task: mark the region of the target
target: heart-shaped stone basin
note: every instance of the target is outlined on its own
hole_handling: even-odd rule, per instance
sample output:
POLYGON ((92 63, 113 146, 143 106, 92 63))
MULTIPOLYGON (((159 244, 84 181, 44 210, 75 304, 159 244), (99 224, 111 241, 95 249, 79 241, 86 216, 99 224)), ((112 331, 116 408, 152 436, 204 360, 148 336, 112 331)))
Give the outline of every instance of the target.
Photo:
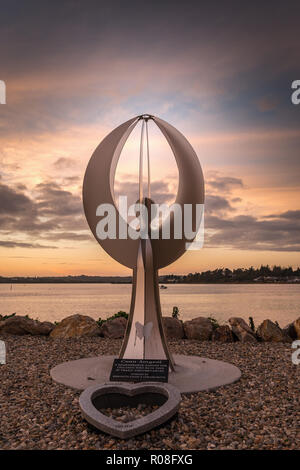
POLYGON ((170 384, 164 383, 151 382, 134 384, 116 382, 92 386, 84 390, 79 399, 80 408, 85 419, 92 425, 98 429, 114 436, 125 439, 148 431, 170 419, 178 410, 181 399, 180 391, 170 384), (106 408, 117 408, 125 406, 135 407, 140 403, 148 405, 157 405, 160 407, 147 415, 126 423, 118 421, 102 413, 100 410, 106 408))

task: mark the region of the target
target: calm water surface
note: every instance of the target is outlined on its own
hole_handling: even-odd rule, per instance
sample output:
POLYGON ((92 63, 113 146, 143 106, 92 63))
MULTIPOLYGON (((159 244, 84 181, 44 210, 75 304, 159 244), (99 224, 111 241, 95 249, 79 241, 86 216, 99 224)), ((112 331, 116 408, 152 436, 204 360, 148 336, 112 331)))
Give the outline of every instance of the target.
MULTIPOLYGON (((224 322, 232 316, 239 316, 247 319, 252 315, 256 324, 267 318, 278 321, 281 327, 299 317, 300 307, 300 285, 276 285, 272 284, 250 285, 240 285, 236 284, 228 285, 189 285, 183 284, 181 285, 168 285, 167 289, 160 292, 163 315, 170 315, 174 306, 178 306, 181 320, 187 320, 199 316, 212 316, 220 322, 224 322)), ((130 303, 131 285, 103 284, 12 284, 0 284, 0 315, 15 313, 22 315, 27 314, 31 317, 41 320, 58 321, 67 316, 77 313, 88 315, 96 319, 100 317, 105 318, 121 310, 128 311, 130 303)))

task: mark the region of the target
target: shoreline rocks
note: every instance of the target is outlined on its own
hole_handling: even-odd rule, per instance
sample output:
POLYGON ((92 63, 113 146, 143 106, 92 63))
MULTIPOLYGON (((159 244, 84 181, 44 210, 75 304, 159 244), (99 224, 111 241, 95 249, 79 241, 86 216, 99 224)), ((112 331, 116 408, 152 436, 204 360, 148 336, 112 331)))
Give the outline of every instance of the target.
POLYGON ((100 336, 102 336, 106 338, 115 339, 122 338, 125 334, 127 324, 127 320, 123 317, 116 317, 116 318, 106 321, 103 323, 100 329, 100 336))
POLYGON ((260 340, 266 342, 287 342, 292 341, 290 338, 290 341, 288 337, 279 326, 270 320, 266 319, 268 320, 264 320, 258 328, 256 333, 260 340))
POLYGON ((77 314, 64 318, 51 332, 50 335, 51 338, 62 338, 83 337, 87 337, 98 336, 100 333, 100 329, 96 321, 90 317, 78 314, 77 314))
POLYGON ((300 317, 294 321, 293 324, 294 329, 296 333, 296 336, 299 340, 300 338, 300 317))
POLYGON ((214 329, 211 340, 214 341, 224 343, 230 343, 234 341, 234 339, 232 331, 228 325, 222 325, 214 329))
POLYGON ((49 335, 53 329, 54 329, 55 325, 49 322, 39 322, 41 321, 31 319, 26 316, 21 316, 15 315, 8 318, 0 321, 0 333, 3 334, 24 335, 28 334, 33 335, 49 335))
MULTIPOLYGON (((244 343, 269 342, 292 342, 293 340, 300 339, 300 317, 282 329, 275 323, 268 319, 263 321, 258 327, 256 332, 251 329, 243 318, 239 317, 232 317, 228 320, 229 325, 224 324, 220 325, 211 318, 199 317, 183 322, 177 318, 169 317, 162 317, 165 334, 167 339, 184 339, 200 341, 210 341, 224 343, 230 343, 235 341, 239 341, 244 343)), ((114 339, 122 338, 125 333, 127 325, 127 319, 123 316, 113 318, 103 322, 100 327, 97 321, 90 317, 85 315, 75 314, 63 319, 59 324, 55 325, 49 322, 42 322, 32 319, 27 316, 13 315, 7 318, 0 316, 0 334, 25 335, 47 335, 51 338, 68 338, 101 336, 105 338, 114 339)))
POLYGON ((238 340, 244 343, 247 342, 253 342, 251 343, 257 342, 257 340, 253 331, 247 324, 243 318, 237 317, 231 317, 229 320, 233 334, 237 337, 238 340))
POLYGON ((185 322, 183 325, 186 338, 195 340, 206 341, 211 339, 213 331, 213 327, 212 323, 208 318, 204 317, 199 317, 185 322))
POLYGON ((282 331, 289 337, 293 340, 296 340, 297 338, 297 334, 296 330, 294 326, 294 323, 291 323, 284 327, 282 331))
POLYGON ((162 318, 164 331, 167 339, 183 339, 184 337, 184 330, 183 323, 179 320, 177 318, 169 317, 164 317, 162 318))

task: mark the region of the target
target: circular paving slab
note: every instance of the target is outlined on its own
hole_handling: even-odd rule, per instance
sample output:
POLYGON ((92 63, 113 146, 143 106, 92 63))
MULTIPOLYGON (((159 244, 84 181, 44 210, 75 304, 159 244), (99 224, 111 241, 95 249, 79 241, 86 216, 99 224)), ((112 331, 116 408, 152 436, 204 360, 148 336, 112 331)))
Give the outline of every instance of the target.
MULTIPOLYGON (((175 364, 175 371, 169 373, 169 383, 174 386, 182 393, 190 393, 212 389, 235 382, 241 377, 241 371, 237 367, 228 363, 197 356, 178 355, 174 355, 175 364)), ((78 360, 65 362, 54 367, 50 372, 51 376, 55 382, 80 390, 83 390, 90 386, 109 382, 110 373, 113 365, 113 360, 118 356, 100 356, 96 357, 88 358, 78 360)))

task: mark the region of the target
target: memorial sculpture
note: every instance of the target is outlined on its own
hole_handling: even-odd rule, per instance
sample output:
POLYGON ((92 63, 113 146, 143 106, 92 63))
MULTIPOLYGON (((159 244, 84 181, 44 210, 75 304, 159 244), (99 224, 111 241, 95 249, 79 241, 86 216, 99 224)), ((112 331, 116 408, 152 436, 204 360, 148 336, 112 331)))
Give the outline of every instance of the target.
POLYGON ((185 137, 170 124, 155 116, 145 114, 133 118, 122 124, 105 137, 93 153, 86 170, 83 185, 83 202, 86 219, 93 234, 100 245, 112 258, 133 271, 131 306, 125 335, 118 359, 114 356, 91 357, 59 364, 51 370, 51 376, 55 381, 84 391, 80 398, 81 411, 86 420, 95 427, 118 437, 127 438, 146 431, 170 418, 177 411, 180 401, 180 393, 189 393, 215 388, 238 380, 241 374, 239 368, 227 363, 196 356, 179 355, 171 356, 163 329, 158 282, 158 270, 169 265, 183 255, 195 238, 201 224, 203 211, 198 212, 199 205, 203 210, 204 198, 204 179, 197 155, 185 137), (172 149, 178 169, 178 191, 174 205, 182 215, 176 219, 176 210, 168 212, 165 218, 156 220, 153 228, 157 207, 151 196, 150 165, 148 127, 149 119, 156 124, 172 149), (139 189, 138 200, 139 224, 133 228, 119 213, 114 193, 114 182, 117 164, 126 141, 137 123, 141 123, 141 136, 139 162, 139 189), (122 397, 135 401, 139 395, 150 403, 158 399, 162 407, 153 413, 129 423, 120 423, 100 412, 105 403, 112 407, 122 402, 122 397), (103 207, 113 207, 117 215, 115 219, 115 236, 99 236, 98 225, 104 214, 103 207), (144 139, 146 139, 148 180, 147 195, 143 195, 144 139), (192 231, 185 232, 187 216, 192 231), (122 363, 131 363, 131 370, 123 368, 122 363), (142 364, 146 364, 144 372, 140 374, 142 364), (191 208, 186 214, 185 207, 191 208))
MULTIPOLYGON (((196 234, 201 220, 197 220, 196 205, 204 205, 204 182, 201 167, 196 154, 191 145, 179 131, 163 120, 151 115, 141 115, 127 121, 112 131, 99 145, 90 159, 85 173, 83 187, 83 202, 85 214, 90 228, 97 241, 107 253, 117 261, 133 270, 133 281, 131 305, 127 329, 120 354, 120 358, 153 359, 168 359, 171 367, 174 371, 174 361, 169 351, 163 329, 158 284, 158 270, 169 265, 185 253, 187 244, 193 240, 187 240, 184 231, 184 206, 188 204, 193 208, 191 224, 196 234), (130 134, 139 121, 142 121, 139 172, 139 203, 146 205, 149 214, 153 202, 150 197, 151 186, 150 177, 150 166, 148 132, 148 120, 153 120, 167 140, 174 154, 178 169, 179 177, 179 188, 175 203, 181 210, 182 238, 177 240, 174 236, 174 212, 170 213, 168 218, 161 223, 156 239, 151 238, 151 230, 147 239, 135 238, 100 239, 97 235, 97 225, 99 221, 97 210, 100 204, 111 204, 117 209, 114 194, 114 182, 116 167, 123 147, 130 134), (148 193, 147 197, 143 197, 143 139, 145 134, 147 139, 148 193), (170 236, 167 240, 162 237, 164 229, 163 224, 168 224, 170 236)), ((117 225, 121 218, 116 217, 117 225)), ((119 226, 115 232, 119 233, 119 226)))

